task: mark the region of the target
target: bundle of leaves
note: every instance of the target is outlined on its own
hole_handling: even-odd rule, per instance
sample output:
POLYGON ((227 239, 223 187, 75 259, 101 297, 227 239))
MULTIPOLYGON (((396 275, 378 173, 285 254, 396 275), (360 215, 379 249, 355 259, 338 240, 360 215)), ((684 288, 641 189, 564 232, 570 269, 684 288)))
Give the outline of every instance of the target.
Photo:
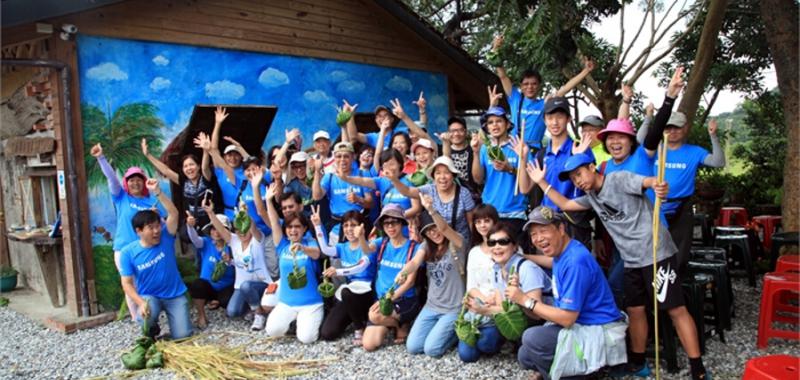
MULTIPOLYGON (((503 311, 494 315, 493 319, 498 330, 502 336, 511 341, 518 341, 521 337, 528 324, 527 318, 524 313, 517 304, 506 299, 502 300, 502 307, 503 311)), ((514 275, 515 271, 514 265, 509 270, 509 279, 514 275)))
POLYGON ((337 108, 338 112, 339 111, 336 117, 336 123, 341 127, 345 125, 352 117, 352 112, 348 111, 346 111, 342 108, 337 108))
POLYGON ((211 277, 212 282, 216 282, 218 281, 223 277, 227 270, 227 264, 222 260, 218 260, 213 269, 211 277))
POLYGON ((424 172, 424 171, 420 170, 415 172, 409 176, 409 180, 413 185, 415 187, 419 187, 424 185, 428 183, 428 178, 424 172))
POLYGON ((153 338, 147 335, 149 331, 149 325, 146 319, 142 325, 142 336, 136 339, 134 347, 128 352, 122 354, 121 359, 126 369, 133 370, 138 370, 146 368, 160 368, 164 366, 163 355, 155 345, 153 338))
POLYGON ((463 302, 461 310, 455 322, 455 331, 458 339, 471 347, 474 347, 480 334, 478 327, 482 321, 482 318, 475 318, 469 322, 465 317, 466 313, 466 302, 470 296, 466 295, 463 302))
POLYGON ((389 289, 385 295, 379 300, 379 309, 382 315, 389 316, 393 313, 394 309, 394 302, 392 299, 394 295, 395 287, 396 284, 393 284, 389 289))
POLYGON ((307 284, 307 276, 305 267, 301 268, 298 265, 296 256, 298 251, 301 249, 299 243, 294 243, 290 248, 290 252, 292 253, 293 265, 293 270, 289 273, 287 278, 290 289, 299 289, 305 287, 307 284))
POLYGON ((240 232, 245 232, 249 230, 252 222, 245 208, 241 207, 239 211, 236 213, 233 224, 235 231, 240 232))
POLYGON ((487 148, 487 154, 491 160, 503 161, 507 160, 500 146, 492 144, 490 138, 485 134, 481 132, 482 139, 484 144, 487 148))
MULTIPOLYGON (((317 289, 320 295, 321 295, 325 298, 331 298, 335 293, 335 288, 334 284, 330 281, 328 277, 323 277, 323 281, 319 284, 317 289)), ((328 260, 326 259, 323 265, 323 271, 327 269, 328 265, 328 260)))

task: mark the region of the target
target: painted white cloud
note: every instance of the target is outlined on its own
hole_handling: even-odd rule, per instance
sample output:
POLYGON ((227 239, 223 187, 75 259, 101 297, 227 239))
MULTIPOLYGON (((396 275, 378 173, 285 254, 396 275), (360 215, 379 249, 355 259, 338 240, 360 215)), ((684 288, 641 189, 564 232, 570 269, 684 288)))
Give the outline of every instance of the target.
POLYGON ((91 68, 87 72, 87 78, 102 81, 120 81, 128 79, 128 74, 120 69, 116 64, 109 62, 105 62, 91 68))
POLYGON ((170 60, 162 55, 156 55, 152 60, 153 63, 159 66, 165 66, 169 64, 170 60))
POLYGON ((287 74, 281 71, 271 67, 261 72, 258 79, 259 83, 266 88, 274 88, 289 84, 290 82, 289 78, 287 74))
POLYGON ((315 90, 313 91, 306 91, 303 96, 305 100, 314 103, 321 103, 329 101, 330 97, 322 90, 315 90))
POLYGON ((445 126, 445 128, 447 124, 447 120, 445 117, 441 116, 440 116, 435 119, 435 124, 439 126, 445 126))
POLYGON ((398 91, 396 92, 405 91, 412 91, 412 86, 411 81, 399 76, 395 76, 385 83, 385 87, 393 91, 398 91))
POLYGON ((365 89, 365 83, 360 81, 349 80, 345 80, 340 82, 337 87, 337 91, 344 93, 353 94, 362 93, 365 89))
POLYGON ((346 72, 341 70, 334 70, 328 74, 328 79, 333 82, 340 82, 348 78, 349 76, 350 75, 346 72))
POLYGON ((235 100, 241 98, 245 93, 245 88, 243 85, 226 80, 210 83, 206 83, 205 88, 205 95, 210 98, 215 98, 219 100, 235 100))
POLYGON ((150 86, 150 88, 154 91, 158 91, 166 89, 170 87, 172 82, 168 79, 161 77, 156 77, 151 81, 150 86))
POLYGON ((432 97, 431 97, 429 101, 427 102, 429 103, 431 107, 442 107, 446 106, 446 103, 444 99, 441 95, 436 95, 432 97))

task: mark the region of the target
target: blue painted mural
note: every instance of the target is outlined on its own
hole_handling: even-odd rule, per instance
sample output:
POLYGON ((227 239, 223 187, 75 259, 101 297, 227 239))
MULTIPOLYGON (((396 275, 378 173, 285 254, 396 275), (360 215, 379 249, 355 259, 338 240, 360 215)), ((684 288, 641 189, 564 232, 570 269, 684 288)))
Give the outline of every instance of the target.
MULTIPOLYGON (((108 155, 113 148, 126 150, 125 157, 117 157, 112 163, 118 171, 132 165, 149 166, 144 157, 136 154, 141 137, 148 137, 151 151, 159 152, 187 125, 195 104, 237 104, 278 106, 278 111, 263 148, 282 143, 285 129, 301 128, 305 145, 309 145, 315 130, 327 129, 335 140, 340 131, 335 123, 336 107, 344 99, 359 104, 359 110, 369 111, 379 104, 389 104, 390 99, 399 98, 411 118, 419 117, 413 102, 423 90, 428 101, 429 127, 432 131, 444 131, 448 112, 447 77, 439 73, 391 68, 337 61, 265 54, 219 49, 88 36, 78 36, 78 53, 81 99, 84 117, 84 133, 87 150, 100 137, 116 127, 115 147, 104 147, 108 155), (115 120, 130 120, 124 112, 132 112, 142 119, 129 142, 118 133, 127 130, 115 124, 115 120)), ((89 170, 91 225, 114 232, 114 214, 102 174, 89 170)), ((104 240, 101 234, 94 234, 94 244, 102 244, 104 240)), ((93 164, 94 159, 87 155, 87 167, 93 164)))

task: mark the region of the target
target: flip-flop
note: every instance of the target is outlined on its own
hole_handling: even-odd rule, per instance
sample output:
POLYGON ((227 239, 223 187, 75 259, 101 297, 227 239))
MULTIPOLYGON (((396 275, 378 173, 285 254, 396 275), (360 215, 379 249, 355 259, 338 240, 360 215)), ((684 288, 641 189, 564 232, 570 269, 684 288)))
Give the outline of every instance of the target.
POLYGON ((219 308, 220 306, 220 305, 219 301, 213 300, 208 303, 208 309, 211 310, 215 310, 219 308))

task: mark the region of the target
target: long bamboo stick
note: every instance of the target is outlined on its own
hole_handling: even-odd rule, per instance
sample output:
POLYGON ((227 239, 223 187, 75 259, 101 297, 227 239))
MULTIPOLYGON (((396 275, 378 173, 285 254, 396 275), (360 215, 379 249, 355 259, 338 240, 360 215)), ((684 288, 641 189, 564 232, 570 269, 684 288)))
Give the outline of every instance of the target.
MULTIPOLYGON (((519 194, 520 182, 520 172, 524 172, 525 168, 521 167, 520 163, 522 162, 522 157, 521 154, 518 158, 518 167, 516 173, 516 179, 514 191, 514 196, 517 196, 519 194)), ((521 120, 520 137, 520 144, 525 144, 524 138, 525 134, 525 120, 523 119, 521 120)))
MULTIPOLYGON (((653 245, 652 249, 653 261, 653 308, 654 312, 655 362, 655 367, 656 379, 660 380, 659 334, 658 309, 657 289, 655 285, 657 278, 657 249, 659 242, 660 216, 660 210, 662 201, 660 197, 655 197, 652 226, 653 232, 653 245)), ((666 132, 663 136, 661 145, 659 150, 657 180, 657 183, 661 184, 664 180, 667 146, 667 136, 666 132)), ((661 285, 666 287, 666 284, 661 285)))

